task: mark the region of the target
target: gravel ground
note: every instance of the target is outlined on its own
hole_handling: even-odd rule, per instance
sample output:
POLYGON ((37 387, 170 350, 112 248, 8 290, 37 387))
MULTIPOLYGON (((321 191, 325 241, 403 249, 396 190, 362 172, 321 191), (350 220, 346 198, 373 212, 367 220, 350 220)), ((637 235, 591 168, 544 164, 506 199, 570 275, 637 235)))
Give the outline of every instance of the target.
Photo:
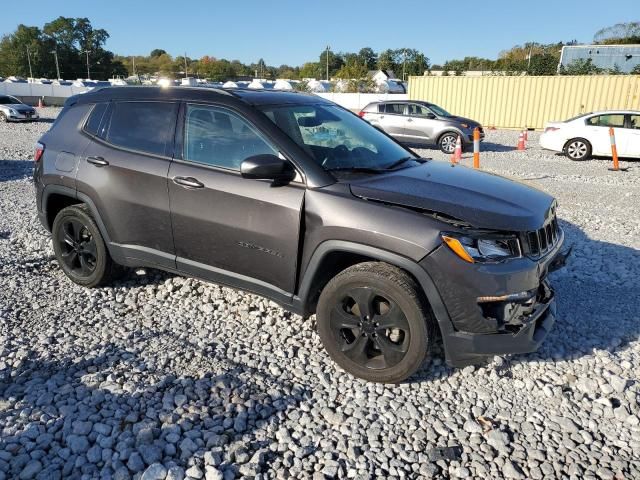
MULTIPOLYGON (((481 167, 523 181, 554 194, 560 201, 559 215, 575 254, 566 269, 552 275, 559 302, 559 320, 539 353, 495 358, 485 366, 453 370, 444 366, 438 351, 412 381, 393 387, 358 381, 338 369, 322 349, 311 320, 305 321, 260 298, 190 279, 152 271, 137 271, 111 287, 88 291, 69 282, 56 265, 48 236, 35 217, 34 193, 30 179, 32 145, 50 124, 0 125, 0 478, 230 479, 235 478, 524 478, 621 479, 640 478, 640 328, 638 282, 640 275, 640 162, 621 162, 631 169, 625 173, 608 172, 609 161, 599 159, 578 164, 535 147, 537 134, 530 134, 530 149, 525 153, 513 151, 517 132, 489 131, 481 167)), ((51 120, 59 111, 45 108, 42 115, 51 120)), ((438 151, 429 149, 422 154, 446 160, 438 151)))

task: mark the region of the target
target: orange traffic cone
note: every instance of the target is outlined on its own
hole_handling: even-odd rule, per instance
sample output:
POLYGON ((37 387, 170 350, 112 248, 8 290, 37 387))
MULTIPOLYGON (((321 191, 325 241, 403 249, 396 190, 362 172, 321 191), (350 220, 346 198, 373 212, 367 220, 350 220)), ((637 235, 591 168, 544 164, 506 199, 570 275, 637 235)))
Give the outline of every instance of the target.
POLYGON ((458 135, 455 148, 452 159, 452 163, 458 163, 461 161, 462 155, 462 148, 461 137, 458 135))
POLYGON ((525 142, 524 133, 521 131, 518 138, 517 150, 519 151, 523 151, 526 149, 525 142))
POLYGON ((43 97, 40 97, 38 101, 38 108, 43 108, 44 106, 43 97))
POLYGON ((525 147, 528 140, 528 130, 526 126, 523 132, 525 143, 525 147))

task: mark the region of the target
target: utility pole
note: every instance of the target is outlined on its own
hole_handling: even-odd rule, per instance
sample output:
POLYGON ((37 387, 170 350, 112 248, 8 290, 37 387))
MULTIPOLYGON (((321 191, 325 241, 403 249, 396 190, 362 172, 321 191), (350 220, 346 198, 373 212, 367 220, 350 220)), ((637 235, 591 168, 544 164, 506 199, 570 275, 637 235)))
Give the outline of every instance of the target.
POLYGON ((329 81, 329 55, 330 47, 331 46, 327 45, 326 50, 326 80, 329 81))
POLYGON ((86 57, 87 75, 87 80, 90 80, 90 75, 89 58, 89 50, 87 50, 82 53, 86 53, 86 57))
POLYGON ((185 51, 184 55, 185 71, 185 78, 189 77, 188 76, 187 56, 186 52, 185 51))
POLYGON ((530 70, 531 62, 532 50, 533 46, 531 43, 530 45, 528 57, 528 60, 527 75, 530 70))
POLYGON ((53 50, 55 51, 50 52, 54 54, 56 66, 57 75, 57 79, 60 80, 61 80, 59 65, 58 59, 57 50, 53 50))
POLYGON ((402 79, 404 83, 405 80, 406 60, 406 49, 407 48, 403 49, 403 74, 402 79))
POLYGON ((133 76, 136 76, 135 63, 135 58, 136 57, 132 56, 132 62, 133 76))
POLYGON ((30 53, 28 45, 27 44, 26 48, 28 59, 29 70, 30 74, 30 78, 34 79, 33 78, 32 66, 31 64, 30 53))

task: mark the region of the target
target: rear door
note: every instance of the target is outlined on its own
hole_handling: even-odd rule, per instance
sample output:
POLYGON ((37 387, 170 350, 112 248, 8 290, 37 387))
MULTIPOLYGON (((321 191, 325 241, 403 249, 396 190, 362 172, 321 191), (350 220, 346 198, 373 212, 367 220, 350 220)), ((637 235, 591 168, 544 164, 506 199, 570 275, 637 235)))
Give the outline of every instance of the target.
POLYGON ((401 140, 405 139, 405 129, 407 118, 405 115, 406 108, 406 104, 401 102, 393 103, 385 103, 379 105, 380 113, 378 120, 379 124, 386 133, 401 140))
POLYGON ((436 119, 434 114, 425 106, 417 104, 408 104, 407 109, 408 116, 405 131, 406 140, 419 143, 434 143, 436 139, 434 137, 438 127, 442 125, 442 121, 436 119))
POLYGON ((593 155, 612 156, 609 128, 613 128, 616 139, 616 143, 617 149, 620 154, 626 148, 627 136, 624 134, 625 114, 611 113, 613 114, 602 114, 591 117, 585 120, 586 139, 592 144, 593 155))
POLYGON ((87 195, 93 200, 115 250, 130 259, 136 259, 175 269, 175 262, 167 186, 167 176, 171 160, 178 104, 167 102, 133 102, 111 102, 98 127, 91 124, 92 116, 84 128, 85 134, 91 138, 80 163, 77 180, 78 191, 87 195))
POLYGON ((279 296, 284 300, 290 300, 294 287, 298 252, 302 207, 306 187, 300 182, 277 186, 270 181, 243 178, 239 172, 241 162, 248 157, 259 154, 279 154, 278 149, 259 129, 234 110, 224 106, 185 104, 184 110, 182 150, 172 164, 169 173, 169 191, 178 268, 184 272, 261 294, 279 296))

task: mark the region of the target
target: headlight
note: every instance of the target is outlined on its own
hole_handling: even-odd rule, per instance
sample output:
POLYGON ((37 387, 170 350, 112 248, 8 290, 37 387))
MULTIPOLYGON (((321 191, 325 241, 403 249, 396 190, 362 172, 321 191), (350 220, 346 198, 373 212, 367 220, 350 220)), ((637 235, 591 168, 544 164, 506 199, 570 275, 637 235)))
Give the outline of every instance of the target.
POLYGON ((442 233, 441 236, 446 245, 457 255, 462 259, 470 263, 489 263, 502 261, 508 259, 521 257, 521 251, 519 239, 514 235, 462 235, 455 233, 442 233))
POLYGON ((9 108, 9 110, 10 114, 14 115, 18 115, 18 112, 15 110, 11 108, 9 108))

